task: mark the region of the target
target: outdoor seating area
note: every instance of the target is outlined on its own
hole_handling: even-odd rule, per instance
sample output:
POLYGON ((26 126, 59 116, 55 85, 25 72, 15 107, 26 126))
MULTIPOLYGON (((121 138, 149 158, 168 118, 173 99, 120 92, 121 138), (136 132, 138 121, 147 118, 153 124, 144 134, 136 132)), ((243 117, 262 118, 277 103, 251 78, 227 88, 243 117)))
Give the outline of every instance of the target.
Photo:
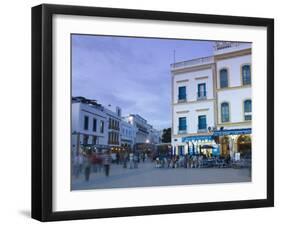
POLYGON ((216 157, 208 158, 201 156, 197 156, 193 155, 195 156, 187 156, 189 157, 183 156, 176 156, 171 158, 169 157, 156 157, 155 160, 155 167, 158 168, 235 168, 251 168, 251 159, 247 158, 238 160, 232 160, 229 158, 222 158, 216 157))

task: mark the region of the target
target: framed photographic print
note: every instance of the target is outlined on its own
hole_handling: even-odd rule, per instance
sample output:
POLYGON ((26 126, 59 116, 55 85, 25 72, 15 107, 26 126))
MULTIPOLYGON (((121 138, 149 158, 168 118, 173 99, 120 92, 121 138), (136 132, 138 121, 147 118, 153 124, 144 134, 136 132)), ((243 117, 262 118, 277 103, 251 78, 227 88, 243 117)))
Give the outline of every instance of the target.
POLYGON ((32 217, 41 221, 47 221, 126 216, 263 207, 274 206, 274 19, 152 11, 43 4, 32 8, 32 217))

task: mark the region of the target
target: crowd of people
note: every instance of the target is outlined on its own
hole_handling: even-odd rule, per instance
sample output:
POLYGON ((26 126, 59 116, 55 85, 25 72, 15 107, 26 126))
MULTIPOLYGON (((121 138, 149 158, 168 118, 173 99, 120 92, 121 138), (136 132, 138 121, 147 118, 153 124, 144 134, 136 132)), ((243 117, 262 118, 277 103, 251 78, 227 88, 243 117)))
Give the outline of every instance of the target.
POLYGON ((217 166, 218 167, 226 167, 230 166, 230 156, 223 157, 213 156, 208 156, 201 154, 190 155, 186 154, 187 155, 172 155, 174 156, 168 155, 159 155, 155 157, 155 167, 158 168, 178 168, 182 167, 187 168, 198 168, 213 167, 217 166))
POLYGON ((83 174, 85 181, 89 181, 91 173, 104 173, 105 177, 109 177, 110 175, 111 164, 116 164, 125 169, 138 169, 140 162, 150 162, 154 163, 156 168, 195 168, 218 167, 231 167, 232 161, 230 155, 224 157, 220 156, 207 156, 202 154, 188 155, 190 154, 182 155, 163 155, 159 154, 154 156, 149 155, 143 152, 137 152, 127 151, 119 153, 111 153, 108 149, 101 152, 97 152, 89 150, 87 150, 76 154, 73 159, 72 165, 73 175, 75 178, 79 178, 83 174))
POLYGON ((75 178, 79 178, 80 175, 84 175, 85 181, 89 181, 91 173, 100 173, 104 172, 106 177, 110 176, 110 168, 111 164, 122 165, 123 168, 133 169, 137 169, 140 162, 145 162, 148 158, 147 153, 129 152, 131 151, 120 153, 112 153, 108 150, 101 152, 97 152, 90 150, 86 150, 76 153, 73 159, 72 164, 72 173, 75 178))
POLYGON ((81 175, 84 174, 85 181, 89 181, 91 172, 98 173, 104 172, 106 177, 108 177, 110 173, 110 167, 112 159, 109 151, 102 153, 93 152, 89 150, 87 151, 83 151, 80 153, 76 153, 76 154, 73 159, 72 165, 73 173, 74 177, 77 178, 81 175))

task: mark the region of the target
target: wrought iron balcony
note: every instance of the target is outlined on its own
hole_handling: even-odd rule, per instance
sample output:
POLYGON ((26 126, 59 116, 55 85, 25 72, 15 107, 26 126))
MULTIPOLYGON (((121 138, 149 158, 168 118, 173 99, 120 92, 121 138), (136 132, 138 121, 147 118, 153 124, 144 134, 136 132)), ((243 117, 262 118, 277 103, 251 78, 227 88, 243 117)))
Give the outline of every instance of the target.
POLYGON ((197 100, 203 100, 207 99, 207 92, 205 91, 199 91, 201 92, 197 92, 197 100))
POLYGON ((199 134, 200 133, 207 132, 208 131, 207 126, 207 124, 198 124, 197 130, 199 134))
POLYGON ((178 103, 182 103, 187 101, 187 98, 188 97, 184 96, 179 95, 178 98, 178 103))
POLYGON ((173 64, 171 64, 171 68, 172 70, 185 67, 192 67, 205 64, 209 64, 214 62, 214 60, 213 56, 207 56, 209 57, 205 57, 189 60, 187 61, 177 62, 173 64))
POLYGON ((179 126, 178 129, 178 134, 183 134, 187 133, 187 126, 179 126))

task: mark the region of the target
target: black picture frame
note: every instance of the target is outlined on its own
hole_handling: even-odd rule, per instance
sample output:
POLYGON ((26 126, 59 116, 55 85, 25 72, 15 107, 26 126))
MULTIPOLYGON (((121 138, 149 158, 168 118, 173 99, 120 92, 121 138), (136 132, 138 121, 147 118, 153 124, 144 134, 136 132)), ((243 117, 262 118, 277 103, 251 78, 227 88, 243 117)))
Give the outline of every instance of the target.
POLYGON ((118 217, 127 216, 189 212, 219 210, 239 209, 246 208, 269 207, 274 206, 274 20, 266 18, 240 17, 234 16, 208 15, 172 12, 150 11, 126 9, 72 6, 43 4, 32 8, 32 218, 42 221, 71 220, 76 219, 118 217), (186 204, 173 204, 167 205, 121 208, 98 209, 92 210, 79 210, 56 212, 52 210, 52 140, 52 115, 53 105, 52 100, 53 96, 52 89, 52 19, 54 14, 92 16, 118 18, 138 19, 187 22, 206 23, 230 25, 242 25, 263 27, 267 27, 267 151, 267 198, 263 199, 240 201, 232 201, 186 204))

